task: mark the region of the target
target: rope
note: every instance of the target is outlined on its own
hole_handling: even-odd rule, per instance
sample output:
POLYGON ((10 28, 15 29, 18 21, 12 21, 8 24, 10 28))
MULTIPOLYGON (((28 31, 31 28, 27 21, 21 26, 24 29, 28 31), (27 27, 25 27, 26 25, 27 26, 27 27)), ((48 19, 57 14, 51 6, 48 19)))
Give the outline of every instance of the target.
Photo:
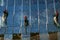
MULTIPOLYGON (((22 25, 22 23, 23 11, 23 0, 22 1, 21 8, 22 6, 21 11, 21 27, 22 27, 23 23, 22 25)), ((23 33, 22 28, 21 29, 21 35, 22 33, 21 38, 23 36, 22 31, 23 33)))
POLYGON ((55 0, 53 0, 54 10, 55 15, 56 13, 55 2, 55 0))
POLYGON ((30 26, 31 24, 31 0, 29 0, 29 8, 30 20, 30 26))
POLYGON ((38 14, 38 28, 39 32, 41 30, 39 28, 41 27, 39 26, 40 24, 39 12, 39 0, 37 0, 37 4, 38 14))
MULTIPOLYGON (((29 0, 29 8, 30 20, 30 27, 29 28, 33 27, 31 25, 31 0, 29 0)), ((30 32, 31 28, 29 31, 30 34, 31 30, 30 32)))
POLYGON ((47 5, 47 0, 45 0, 46 10, 46 31, 47 29, 48 20, 48 16, 47 5))
POLYGON ((22 28, 22 23, 23 17, 22 19, 23 15, 23 0, 22 1, 21 8, 22 6, 21 11, 21 26, 22 28))
POLYGON ((13 16, 14 18, 15 12, 15 0, 14 1, 14 5, 13 16))
POLYGON ((6 10, 8 7, 8 0, 6 2, 6 10))

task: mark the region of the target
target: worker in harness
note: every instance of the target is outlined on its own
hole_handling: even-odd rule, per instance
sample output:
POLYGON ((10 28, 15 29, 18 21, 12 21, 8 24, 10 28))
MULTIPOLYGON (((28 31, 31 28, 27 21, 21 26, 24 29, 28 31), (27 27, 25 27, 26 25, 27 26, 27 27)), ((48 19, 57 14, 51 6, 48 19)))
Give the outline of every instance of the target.
POLYGON ((29 20, 28 22, 27 16, 24 16, 24 21, 25 31, 27 35, 27 27, 29 24, 29 20))
POLYGON ((8 24, 7 23, 8 12, 9 11, 5 10, 2 12, 4 13, 2 17, 2 22, 3 20, 4 24, 8 24))
POLYGON ((53 19, 54 21, 54 23, 56 26, 60 26, 59 21, 58 23, 58 18, 59 14, 56 10, 56 14, 55 14, 53 19))

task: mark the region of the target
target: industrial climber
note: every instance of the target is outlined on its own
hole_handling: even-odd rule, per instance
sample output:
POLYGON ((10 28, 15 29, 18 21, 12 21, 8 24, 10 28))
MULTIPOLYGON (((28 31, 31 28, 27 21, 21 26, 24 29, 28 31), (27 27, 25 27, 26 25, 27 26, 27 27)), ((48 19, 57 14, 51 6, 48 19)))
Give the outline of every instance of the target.
POLYGON ((28 22, 27 16, 24 16, 24 20, 25 32, 27 35, 27 27, 29 24, 29 20, 28 22))
POLYGON ((8 12, 9 11, 5 10, 2 12, 4 13, 2 17, 2 20, 6 25, 7 23, 8 12))
POLYGON ((56 26, 60 26, 59 21, 58 23, 58 18, 59 14, 56 10, 56 14, 55 14, 53 19, 54 21, 54 23, 56 26))
POLYGON ((28 22, 27 16, 24 16, 24 25, 27 26, 29 25, 29 20, 28 22))

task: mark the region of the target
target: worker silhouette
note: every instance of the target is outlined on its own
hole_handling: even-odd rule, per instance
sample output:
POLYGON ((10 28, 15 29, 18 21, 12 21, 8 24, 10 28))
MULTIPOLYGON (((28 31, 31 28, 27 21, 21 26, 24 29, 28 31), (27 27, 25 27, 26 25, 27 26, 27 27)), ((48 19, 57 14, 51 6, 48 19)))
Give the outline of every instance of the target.
POLYGON ((26 15, 25 17, 24 15, 24 21, 25 31, 27 35, 27 28, 29 24, 29 22, 26 15))
POLYGON ((29 25, 29 20, 28 22, 27 16, 24 16, 24 25, 27 26, 29 25))
POLYGON ((60 25, 58 21, 58 18, 59 14, 56 10, 56 14, 54 16, 54 23, 57 27, 58 26, 60 25))
POLYGON ((7 24, 7 23, 8 11, 6 10, 3 11, 2 21, 3 21, 6 26, 7 24))

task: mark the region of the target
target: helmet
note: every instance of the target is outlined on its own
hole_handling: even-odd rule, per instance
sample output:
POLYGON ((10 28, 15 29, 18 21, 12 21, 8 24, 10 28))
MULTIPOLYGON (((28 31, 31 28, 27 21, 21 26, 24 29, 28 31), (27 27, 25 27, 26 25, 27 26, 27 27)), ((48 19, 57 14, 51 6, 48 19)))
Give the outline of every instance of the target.
POLYGON ((7 10, 5 8, 4 13, 7 13, 7 10))
POLYGON ((24 19, 27 19, 27 16, 24 16, 24 19))
POLYGON ((57 10, 56 12, 56 16, 58 16, 59 15, 57 10))

